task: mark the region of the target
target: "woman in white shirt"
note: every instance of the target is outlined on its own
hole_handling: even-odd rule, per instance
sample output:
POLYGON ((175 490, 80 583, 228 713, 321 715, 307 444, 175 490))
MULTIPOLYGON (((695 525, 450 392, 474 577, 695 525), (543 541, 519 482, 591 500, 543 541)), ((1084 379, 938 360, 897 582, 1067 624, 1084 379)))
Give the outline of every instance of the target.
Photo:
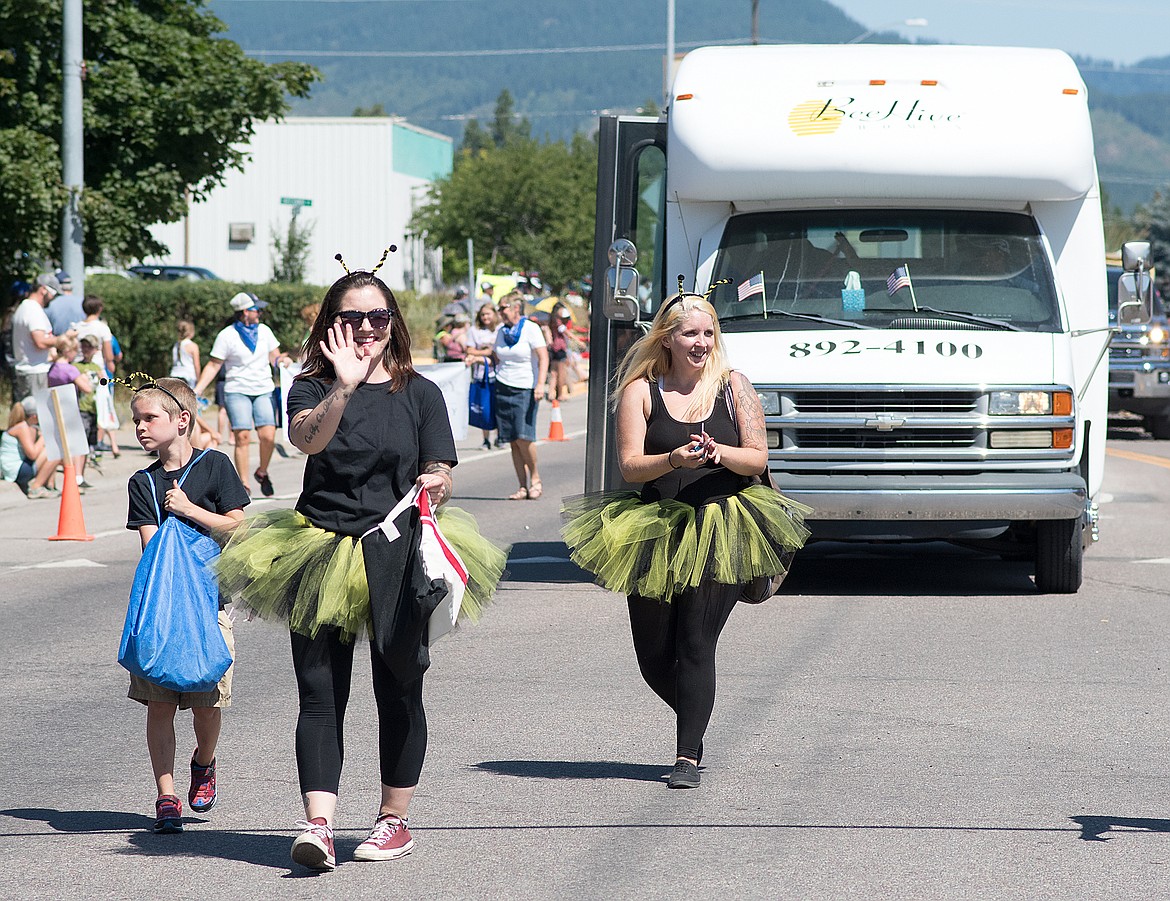
POLYGON ((511 500, 537 499, 542 496, 543 488, 537 467, 536 442, 536 413, 548 372, 548 354, 545 339, 539 326, 522 315, 523 295, 514 291, 501 300, 498 307, 502 322, 496 334, 494 353, 496 372, 497 425, 499 440, 510 442, 513 463, 520 489, 507 497, 511 500))
POLYGON ((249 486, 249 451, 250 433, 255 428, 259 445, 259 466, 252 474, 265 497, 273 497, 274 489, 268 471, 275 444, 276 424, 273 396, 275 386, 272 376, 272 367, 282 357, 276 337, 269 327, 260 323, 260 310, 268 305, 249 292, 239 292, 229 302, 235 313, 235 321, 216 336, 208 361, 194 389, 198 396, 214 381, 221 368, 225 371, 225 403, 234 440, 234 459, 237 471, 245 487, 249 486))

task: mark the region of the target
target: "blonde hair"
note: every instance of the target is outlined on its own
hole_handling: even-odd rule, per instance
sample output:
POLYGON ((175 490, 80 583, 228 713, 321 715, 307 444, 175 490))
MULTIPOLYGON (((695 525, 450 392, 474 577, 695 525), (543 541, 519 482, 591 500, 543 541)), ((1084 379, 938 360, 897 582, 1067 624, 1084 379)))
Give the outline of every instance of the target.
POLYGON ((7 429, 11 429, 16 425, 27 420, 28 418, 23 404, 19 402, 14 402, 11 407, 8 419, 7 429))
POLYGON ((58 355, 58 359, 62 359, 66 362, 71 362, 74 356, 78 353, 79 347, 78 341, 75 335, 67 333, 59 336, 55 343, 55 348, 58 355))
POLYGON ((649 332, 633 344, 620 365, 615 377, 617 387, 614 393, 613 405, 615 410, 623 392, 632 384, 643 379, 654 382, 671 372, 672 361, 670 349, 664 344, 693 312, 705 313, 711 317, 714 328, 714 342, 685 416, 700 416, 712 406, 716 397, 728 382, 730 375, 718 318, 714 308, 704 296, 693 294, 680 294, 670 299, 661 306, 651 325, 649 332))
POLYGON ((192 388, 182 379, 166 377, 155 380, 154 384, 159 387, 145 387, 135 391, 132 403, 142 400, 154 402, 173 419, 184 411, 190 414, 192 421, 197 417, 197 398, 192 388))

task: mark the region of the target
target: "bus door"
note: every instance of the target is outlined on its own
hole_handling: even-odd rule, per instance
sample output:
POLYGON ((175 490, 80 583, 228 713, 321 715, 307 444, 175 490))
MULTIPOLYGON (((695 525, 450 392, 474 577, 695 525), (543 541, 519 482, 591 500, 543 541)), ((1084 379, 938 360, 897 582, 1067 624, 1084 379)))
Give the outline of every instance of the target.
POLYGON ((591 301, 588 420, 585 483, 587 493, 619 487, 623 484, 616 464, 611 407, 613 375, 626 350, 642 333, 664 295, 666 171, 666 120, 613 116, 600 119, 594 262, 591 301))

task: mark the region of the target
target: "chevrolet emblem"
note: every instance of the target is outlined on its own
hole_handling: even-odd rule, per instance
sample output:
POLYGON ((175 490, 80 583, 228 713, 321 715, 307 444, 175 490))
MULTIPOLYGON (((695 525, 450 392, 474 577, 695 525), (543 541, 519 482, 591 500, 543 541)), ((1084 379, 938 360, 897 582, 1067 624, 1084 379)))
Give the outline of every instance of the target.
POLYGON ((889 431, 904 426, 906 421, 904 418, 895 416, 891 414, 883 413, 878 414, 876 418, 865 420, 865 427, 882 431, 889 431))

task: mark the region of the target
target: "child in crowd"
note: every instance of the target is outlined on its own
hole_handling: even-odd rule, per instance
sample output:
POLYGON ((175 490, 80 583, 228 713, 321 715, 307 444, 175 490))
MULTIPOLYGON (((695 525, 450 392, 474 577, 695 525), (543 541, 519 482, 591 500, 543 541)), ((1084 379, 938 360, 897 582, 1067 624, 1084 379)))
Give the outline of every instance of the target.
MULTIPOLYGON (((172 367, 169 376, 181 379, 194 389, 200 370, 200 350, 194 339, 195 330, 193 322, 186 320, 179 320, 177 324, 178 341, 172 346, 172 367)), ((213 428, 197 413, 193 422, 192 441, 193 446, 201 450, 210 447, 218 447, 222 440, 220 432, 213 428)))
MULTIPOLYGON (((197 453, 190 442, 197 403, 193 390, 181 379, 163 378, 136 389, 131 405, 136 437, 141 446, 159 460, 130 477, 127 529, 138 529, 143 549, 161 526, 161 520, 176 514, 198 531, 215 537, 233 529, 242 520, 249 497, 229 457, 211 449, 193 466, 197 453), (190 466, 191 472, 180 488, 176 485, 190 466)), ((174 718, 177 709, 193 709, 196 746, 190 763, 191 779, 188 800, 193 813, 209 811, 216 801, 216 747, 220 734, 222 709, 231 703, 232 666, 211 692, 177 692, 131 675, 129 697, 147 706, 147 745, 157 785, 155 833, 182 832, 182 801, 175 795, 174 768, 176 745, 174 718)), ((232 626, 220 598, 219 625, 228 647, 234 653, 232 626)))
MULTIPOLYGON (((80 408, 80 399, 85 396, 92 396, 96 385, 72 363, 79 351, 79 342, 73 334, 68 333, 57 338, 55 348, 55 357, 48 373, 48 387, 52 388, 70 384, 75 386, 80 408)), ((73 455, 76 478, 81 493, 91 486, 84 477, 89 447, 85 447, 80 454, 73 455)))
POLYGON ((195 328, 193 323, 188 320, 179 320, 177 324, 177 333, 178 339, 172 347, 172 364, 170 376, 174 378, 180 378, 193 388, 197 380, 200 370, 200 350, 194 339, 195 328))
POLYGON ((96 390, 105 372, 99 357, 101 346, 99 339, 91 335, 87 335, 78 342, 82 360, 74 364, 75 368, 89 380, 94 389, 87 393, 79 391, 79 408, 82 422, 91 451, 95 454, 100 453, 96 450, 98 442, 96 390))
MULTIPOLYGON (((82 305, 86 318, 75 326, 76 337, 80 340, 86 337, 94 337, 100 342, 101 352, 100 362, 103 366, 106 376, 112 378, 121 357, 121 351, 107 323, 101 318, 104 311, 104 302, 99 296, 87 295, 82 305)), ((115 458, 120 457, 120 449, 117 443, 116 431, 119 426, 112 404, 112 391, 108 391, 110 403, 106 408, 109 421, 107 425, 99 425, 97 449, 110 452, 115 458)))

